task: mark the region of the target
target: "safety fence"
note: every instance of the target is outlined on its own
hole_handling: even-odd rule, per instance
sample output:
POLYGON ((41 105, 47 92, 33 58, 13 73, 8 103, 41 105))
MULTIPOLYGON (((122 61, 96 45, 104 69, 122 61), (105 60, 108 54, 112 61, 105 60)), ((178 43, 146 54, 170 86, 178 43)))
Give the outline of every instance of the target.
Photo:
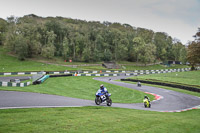
POLYGON ((120 74, 74 74, 74 76, 120 76, 120 74))
MULTIPOLYGON (((140 74, 144 73, 148 74, 159 73, 176 72, 188 71, 191 69, 189 68, 182 68, 178 69, 169 69, 153 70, 137 70, 131 71, 115 70, 108 70, 92 71, 78 71, 80 70, 74 71, 56 71, 58 72, 53 71, 49 71, 35 72, 8 72, 2 73, 1 71, 0 75, 28 75, 41 74, 45 75, 46 74, 51 74, 49 75, 54 74, 94 74, 111 73, 125 73, 129 74, 140 73, 140 74)), ((200 67, 197 67, 198 70, 200 70, 200 67)))
POLYGON ((6 86, 13 87, 23 87, 27 86, 31 84, 30 80, 29 82, 21 83, 5 82, 0 82, 0 86, 1 86, 8 87, 6 86))
POLYGON ((152 71, 154 70, 149 71, 149 70, 137 72, 131 73, 126 73, 126 76, 134 76, 146 74, 157 74, 164 73, 179 72, 190 71, 190 68, 184 68, 180 69, 172 69, 160 70, 152 71))

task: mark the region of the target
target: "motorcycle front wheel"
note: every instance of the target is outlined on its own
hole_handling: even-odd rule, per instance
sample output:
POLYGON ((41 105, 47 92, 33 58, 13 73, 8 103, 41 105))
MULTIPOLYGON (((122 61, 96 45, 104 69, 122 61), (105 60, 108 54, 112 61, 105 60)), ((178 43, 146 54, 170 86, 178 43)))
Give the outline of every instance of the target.
POLYGON ((96 97, 95 100, 96 105, 100 105, 101 101, 100 97, 96 97))
POLYGON ((107 106, 111 106, 112 104, 112 100, 109 98, 107 101, 107 106))
POLYGON ((144 107, 147 108, 147 104, 145 103, 144 102, 144 107))

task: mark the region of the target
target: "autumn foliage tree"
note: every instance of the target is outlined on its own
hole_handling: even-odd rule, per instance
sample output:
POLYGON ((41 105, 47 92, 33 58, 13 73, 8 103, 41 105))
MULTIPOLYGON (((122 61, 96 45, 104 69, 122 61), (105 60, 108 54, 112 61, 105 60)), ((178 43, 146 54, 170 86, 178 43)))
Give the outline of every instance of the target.
POLYGON ((192 67, 192 71, 198 63, 199 65, 200 63, 200 28, 198 28, 198 31, 194 37, 195 37, 195 40, 190 43, 188 47, 188 52, 187 56, 188 60, 190 63, 192 67))

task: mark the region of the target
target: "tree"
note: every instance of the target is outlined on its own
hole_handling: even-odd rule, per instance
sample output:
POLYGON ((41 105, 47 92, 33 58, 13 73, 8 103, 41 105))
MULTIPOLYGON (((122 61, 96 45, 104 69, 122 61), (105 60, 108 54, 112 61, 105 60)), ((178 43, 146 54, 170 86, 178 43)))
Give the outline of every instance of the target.
POLYGON ((5 40, 5 34, 7 30, 8 23, 4 20, 0 18, 0 45, 3 45, 3 43, 5 40))
POLYGON ((135 55, 137 63, 139 60, 140 59, 144 58, 142 57, 144 53, 144 51, 145 43, 143 39, 139 37, 135 37, 133 40, 133 52, 135 55))
MULTIPOLYGON (((173 44, 172 49, 172 53, 174 57, 174 59, 172 60, 179 61, 180 59, 180 54, 181 50, 184 46, 179 42, 175 42, 177 43, 173 44)), ((183 53, 182 52, 182 54, 183 54, 183 53)))
POLYGON ((200 28, 198 28, 198 32, 192 37, 194 37, 196 42, 200 42, 200 28))
POLYGON ((195 66, 200 63, 200 38, 199 40, 200 36, 200 29, 199 27, 198 31, 194 37, 195 37, 195 41, 191 42, 188 46, 188 51, 187 58, 192 67, 193 70, 195 66))
POLYGON ((111 40, 112 38, 111 46, 111 50, 114 55, 114 58, 116 62, 118 59, 119 52, 119 48, 121 36, 121 32, 119 30, 115 29, 111 29, 111 38, 112 36, 111 40))
POLYGON ((68 60, 70 56, 69 42, 67 38, 65 37, 63 41, 63 49, 62 54, 64 59, 66 60, 67 59, 68 60))
POLYGON ((84 48, 83 55, 83 57, 82 57, 85 62, 89 62, 91 59, 91 49, 89 48, 84 48))
POLYGON ((141 37, 144 41, 147 45, 148 44, 152 42, 154 33, 152 30, 150 30, 142 28, 137 28, 137 37, 141 37))
POLYGON ((55 47, 51 45, 52 46, 47 46, 47 45, 43 47, 42 52, 42 56, 47 58, 50 59, 54 57, 54 55, 55 47))
POLYGON ((145 44, 144 51, 144 53, 142 57, 143 57, 141 61, 142 62, 146 65, 148 63, 153 63, 155 61, 156 57, 156 46, 152 43, 148 44, 145 44))
POLYGON ((168 35, 166 33, 160 32, 156 32, 154 36, 154 38, 153 42, 156 46, 156 55, 157 59, 159 59, 163 61, 165 61, 167 58, 167 50, 168 40, 167 42, 168 38, 168 35))
POLYGON ((184 64, 186 64, 187 60, 187 50, 185 46, 181 48, 180 51, 180 56, 179 60, 184 64))
POLYGON ((48 32, 47 30, 47 36, 48 40, 46 45, 43 47, 42 52, 42 56, 47 58, 50 59, 54 57, 55 49, 54 43, 56 36, 53 31, 48 32))
POLYGON ((111 53, 109 49, 105 49, 104 52, 103 61, 111 61, 112 58, 111 53))
POLYGON ((123 38, 125 39, 121 39, 119 43, 118 50, 118 59, 121 60, 127 60, 128 58, 128 48, 129 42, 127 38, 123 38))
POLYGON ((31 14, 23 17, 17 18, 13 16, 8 18, 6 23, 0 19, 0 45, 4 44, 9 48, 10 52, 15 53, 15 54, 19 53, 18 49, 22 47, 26 49, 27 54, 21 54, 24 56, 30 58, 35 55, 41 55, 48 58, 52 58, 56 56, 59 56, 65 59, 72 58, 76 61, 102 61, 119 60, 140 61, 145 63, 148 62, 152 62, 154 57, 151 48, 151 43, 156 44, 156 58, 160 58, 162 60, 169 59, 173 59, 174 57, 172 53, 172 38, 165 33, 159 32, 155 33, 151 30, 146 29, 142 28, 135 28, 128 24, 113 23, 107 22, 102 23, 94 21, 90 22, 79 20, 74 20, 69 18, 55 17, 57 18, 50 17, 44 18, 31 14), (18 43, 19 38, 23 38, 23 43, 18 43), (147 57, 143 56, 147 54, 147 57), (6 25, 4 28, 4 23, 6 25), (23 44, 26 42, 26 45, 23 44))
POLYGON ((21 60, 25 60, 26 56, 27 58, 28 52, 28 47, 26 37, 25 39, 22 35, 18 35, 16 38, 15 42, 16 48, 16 54, 18 55, 18 59, 21 60))

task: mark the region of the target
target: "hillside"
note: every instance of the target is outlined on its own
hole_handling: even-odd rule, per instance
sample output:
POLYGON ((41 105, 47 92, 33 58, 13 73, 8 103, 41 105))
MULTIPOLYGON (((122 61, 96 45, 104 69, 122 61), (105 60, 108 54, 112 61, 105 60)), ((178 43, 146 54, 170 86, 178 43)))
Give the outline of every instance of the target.
POLYGON ((4 45, 11 52, 15 53, 21 61, 27 58, 31 58, 35 56, 40 56, 46 58, 51 59, 55 57, 63 58, 65 60, 69 60, 89 62, 108 61, 114 60, 115 61, 122 61, 141 62, 145 64, 154 62, 157 60, 161 61, 168 60, 180 60, 185 63, 186 57, 186 50, 185 46, 181 44, 178 40, 174 40, 171 36, 163 32, 154 32, 153 30, 142 28, 137 28, 127 24, 114 23, 106 22, 101 23, 97 21, 86 21, 74 19, 59 17, 50 17, 44 18, 31 14, 20 18, 10 17, 6 20, 0 20, 0 45, 4 45))

